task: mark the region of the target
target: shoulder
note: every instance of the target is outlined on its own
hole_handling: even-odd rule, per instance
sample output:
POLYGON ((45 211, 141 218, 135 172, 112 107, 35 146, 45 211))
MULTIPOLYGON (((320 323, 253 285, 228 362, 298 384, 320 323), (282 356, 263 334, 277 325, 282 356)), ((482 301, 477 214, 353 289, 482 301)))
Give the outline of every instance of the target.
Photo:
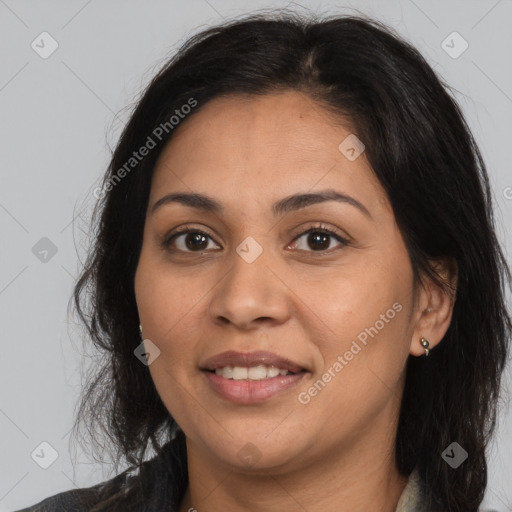
POLYGON ((117 493, 122 490, 123 486, 127 479, 128 474, 126 471, 113 478, 90 487, 70 490, 56 494, 26 508, 21 509, 14 512, 83 512, 87 511, 92 507, 112 495, 117 493))
POLYGON ((49 497, 40 502, 14 512, 111 512, 115 510, 125 512, 138 512, 144 510, 158 511, 162 510, 173 511, 178 508, 178 504, 188 482, 188 475, 185 458, 185 466, 175 451, 175 442, 169 442, 158 450, 158 454, 154 458, 139 465, 130 467, 122 473, 111 479, 87 488, 82 488, 66 491, 49 497))

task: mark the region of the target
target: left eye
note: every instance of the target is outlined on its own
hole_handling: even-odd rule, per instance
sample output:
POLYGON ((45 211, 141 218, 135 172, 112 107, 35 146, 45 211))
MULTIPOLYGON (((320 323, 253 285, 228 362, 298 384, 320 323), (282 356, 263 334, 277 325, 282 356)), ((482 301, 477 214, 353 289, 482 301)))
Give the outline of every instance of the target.
MULTIPOLYGON (((309 235, 306 240, 306 242, 312 245, 316 245, 317 248, 312 251, 317 252, 322 252, 329 248, 331 240, 328 239, 335 238, 343 246, 348 245, 348 240, 342 237, 335 232, 329 229, 321 227, 313 227, 299 235, 294 241, 295 242, 306 235, 309 235)), ((303 250, 308 250, 306 249, 300 249, 303 250)))
MULTIPOLYGON (((324 227, 320 226, 311 228, 298 235, 290 245, 294 245, 301 250, 306 250, 306 252, 324 252, 331 247, 331 238, 335 238, 339 242, 341 246, 346 246, 350 242, 334 231, 324 227), (298 247, 300 244, 296 242, 307 235, 306 243, 314 247, 312 251, 307 250, 302 247, 298 247)), ((164 248, 172 252, 201 252, 208 250, 208 239, 213 240, 210 235, 200 230, 196 229, 185 228, 167 237, 162 244, 164 248), (173 247, 174 243, 179 241, 180 242, 173 247), (185 239, 180 240, 181 236, 185 239)))

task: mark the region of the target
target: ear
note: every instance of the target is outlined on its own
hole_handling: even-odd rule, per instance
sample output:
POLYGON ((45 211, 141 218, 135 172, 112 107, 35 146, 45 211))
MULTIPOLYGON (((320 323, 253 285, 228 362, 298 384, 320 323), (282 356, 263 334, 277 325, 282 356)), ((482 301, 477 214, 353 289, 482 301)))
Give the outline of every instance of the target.
POLYGON ((410 346, 410 354, 414 356, 421 356, 425 354, 425 349, 420 342, 421 338, 425 338, 429 343, 428 349, 432 349, 440 343, 447 331, 451 321, 456 294, 458 271, 457 262, 453 259, 430 261, 432 269, 438 274, 440 280, 447 285, 447 289, 442 288, 428 276, 423 276, 422 281, 416 292, 416 321, 410 346))

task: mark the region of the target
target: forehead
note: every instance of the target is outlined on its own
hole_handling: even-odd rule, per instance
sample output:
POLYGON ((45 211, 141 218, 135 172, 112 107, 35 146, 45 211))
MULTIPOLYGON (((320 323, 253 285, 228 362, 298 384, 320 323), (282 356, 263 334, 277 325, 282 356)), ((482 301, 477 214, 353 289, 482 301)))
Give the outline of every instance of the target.
POLYGON ((257 201, 260 196, 283 196, 301 191, 311 191, 315 188, 333 188, 362 197, 373 195, 372 202, 376 200, 387 207, 385 195, 363 152, 356 160, 351 161, 340 151, 339 146, 353 131, 348 120, 334 115, 308 96, 295 90, 256 96, 232 96, 215 98, 180 124, 160 156, 153 175, 152 202, 158 199, 156 195, 173 191, 204 192, 221 198, 238 197, 246 201, 257 201))

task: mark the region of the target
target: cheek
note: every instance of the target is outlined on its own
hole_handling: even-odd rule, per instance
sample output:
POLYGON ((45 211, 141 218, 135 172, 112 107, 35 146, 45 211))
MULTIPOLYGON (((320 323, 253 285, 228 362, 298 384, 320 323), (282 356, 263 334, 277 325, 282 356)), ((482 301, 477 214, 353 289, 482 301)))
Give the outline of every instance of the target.
POLYGON ((332 336, 329 342, 324 340, 320 348, 324 365, 301 390, 300 403, 310 402, 305 407, 304 413, 310 418, 318 417, 336 432, 345 432, 348 437, 359 432, 400 396, 399 386, 407 357, 407 349, 403 339, 405 308, 396 302, 384 300, 364 307, 357 315, 347 311, 345 315, 337 317, 338 336, 332 336))
MULTIPOLYGON (((361 331, 372 326, 380 319, 380 315, 386 313, 400 297, 400 286, 390 270, 389 266, 379 265, 369 259, 361 261, 361 265, 351 265, 340 271, 329 275, 328 280, 323 282, 314 278, 309 282, 302 282, 302 293, 305 302, 324 324, 327 331, 331 337, 337 337, 342 340, 352 337, 356 337, 361 331)), ((389 316, 394 316, 392 310, 389 316)))
POLYGON ((153 339, 166 351, 171 340, 177 342, 184 337, 184 331, 188 331, 187 324, 189 318, 194 316, 196 308, 200 307, 207 288, 195 286, 195 279, 186 271, 174 271, 168 262, 164 262, 149 254, 149 251, 143 252, 140 259, 135 278, 135 291, 138 309, 143 327, 144 335, 153 339))
POLYGON ((408 311, 410 311, 411 285, 405 266, 402 273, 397 272, 395 265, 386 264, 381 260, 380 264, 367 264, 359 271, 355 271, 353 266, 350 272, 341 274, 330 282, 338 283, 322 289, 318 288, 309 294, 310 302, 319 308, 314 311, 321 320, 315 322, 318 348, 322 355, 325 379, 332 381, 329 387, 345 397, 342 401, 358 407, 358 400, 363 400, 366 395, 370 397, 396 385, 406 361, 410 341, 407 336, 408 330, 408 311))

